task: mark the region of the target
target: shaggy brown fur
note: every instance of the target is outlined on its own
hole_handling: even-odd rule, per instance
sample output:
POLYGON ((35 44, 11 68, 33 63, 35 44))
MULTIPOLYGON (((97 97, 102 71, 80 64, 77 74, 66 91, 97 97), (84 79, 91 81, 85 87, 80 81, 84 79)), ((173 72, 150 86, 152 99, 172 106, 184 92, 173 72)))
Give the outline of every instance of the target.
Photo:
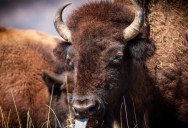
MULTIPOLYGON (((177 116, 180 121, 188 125, 188 41, 187 37, 188 33, 188 9, 187 11, 188 6, 188 2, 185 0, 139 0, 145 8, 148 14, 147 19, 150 29, 150 38, 155 39, 156 50, 157 48, 155 55, 147 62, 147 66, 150 72, 150 76, 154 79, 156 83, 155 85, 159 90, 166 102, 170 104, 174 109, 174 115, 177 116)), ((125 4, 129 2, 129 0, 114 0, 115 2, 119 2, 125 4)))
POLYGON ((188 121, 188 72, 187 70, 188 64, 187 27, 186 29, 187 19, 186 5, 179 7, 174 7, 173 4, 163 4, 163 2, 155 3, 151 7, 151 13, 149 13, 148 20, 151 28, 150 35, 156 42, 156 54, 152 57, 155 50, 153 43, 149 40, 149 36, 146 27, 143 27, 140 35, 128 42, 123 41, 122 30, 130 24, 134 17, 130 10, 125 7, 121 4, 112 4, 108 2, 88 3, 73 12, 68 21, 68 25, 72 33, 72 46, 76 53, 71 59, 75 64, 75 78, 76 86, 73 95, 73 103, 80 97, 88 97, 99 100, 100 108, 100 112, 105 115, 100 115, 98 118, 103 120, 102 127, 105 128, 112 128, 114 123, 118 127, 148 127, 153 127, 157 128, 166 127, 187 127, 188 121), (125 104, 128 112, 128 120, 126 117, 125 104), (157 7, 159 12, 154 12, 157 7), (177 8, 174 11, 171 7, 177 8), (136 116, 135 118, 134 107, 136 112, 136 116))
MULTIPOLYGON (((39 128, 45 127, 50 124, 47 124, 49 110, 47 106, 49 103, 49 97, 48 90, 45 86, 41 78, 41 74, 43 70, 53 71, 56 65, 57 65, 57 61, 53 54, 53 49, 62 42, 54 37, 40 32, 29 30, 19 30, 3 28, 0 28, 0 127, 12 128, 12 127, 25 127, 30 124, 27 123, 28 119, 28 114, 29 112, 34 127, 39 128), (14 97, 15 103, 14 105, 13 97, 14 97), (18 110, 16 112, 15 106, 18 110), (20 126, 19 121, 20 119, 21 126, 20 126)), ((64 97, 62 97, 62 100, 66 100, 65 92, 63 93, 64 97)), ((50 123, 54 125, 54 121, 50 123)), ((67 111, 67 108, 62 110, 67 111)), ((52 118, 52 116, 49 117, 52 118)))
POLYGON ((103 2, 99 2, 86 4, 73 12, 68 21, 68 25, 72 33, 72 46, 76 53, 72 59, 75 63, 75 68, 76 86, 73 95, 73 104, 77 96, 87 97, 91 97, 94 99, 98 99, 100 104, 100 115, 98 120, 103 120, 102 128, 112 128, 115 121, 117 126, 127 127, 128 124, 131 128, 137 125, 141 128, 144 124, 143 118, 147 102, 146 101, 148 92, 153 91, 153 87, 149 87, 149 82, 147 74, 147 69, 145 69, 144 63, 147 58, 153 55, 155 48, 151 41, 148 38, 147 27, 143 27, 141 34, 134 39, 128 42, 124 42, 122 31, 134 20, 134 14, 127 8, 120 4, 114 4, 102 1, 103 2), (125 104, 129 104, 128 109, 130 113, 128 113, 129 120, 129 124, 121 120, 126 120, 125 112, 124 108, 125 104), (134 114, 134 110, 132 106, 131 95, 136 105, 137 120, 138 124, 135 123, 134 114), (125 97, 126 103, 123 102, 125 97))
POLYGON ((156 42, 156 46, 157 48, 155 56, 150 60, 148 61, 147 65, 150 70, 151 74, 156 81, 156 86, 160 91, 164 98, 166 102, 169 102, 174 108, 175 115, 177 116, 180 121, 188 125, 188 40, 185 38, 188 34, 188 12, 187 7, 188 9, 188 4, 186 0, 168 1, 164 1, 158 0, 158 2, 150 2, 150 12, 148 16, 148 20, 150 25, 150 35, 156 42))

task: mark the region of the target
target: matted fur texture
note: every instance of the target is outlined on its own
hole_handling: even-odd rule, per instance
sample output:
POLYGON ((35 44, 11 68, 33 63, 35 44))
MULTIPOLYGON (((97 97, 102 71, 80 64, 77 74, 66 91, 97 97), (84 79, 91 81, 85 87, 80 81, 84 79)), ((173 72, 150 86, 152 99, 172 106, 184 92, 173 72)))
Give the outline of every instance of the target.
POLYGON ((188 4, 186 0, 166 1, 159 0, 156 2, 150 2, 150 9, 148 17, 148 22, 150 26, 150 37, 153 38, 156 42, 155 44, 157 49, 155 55, 148 61, 147 65, 151 71, 151 75, 156 81, 156 86, 160 91, 164 98, 166 102, 168 102, 174 107, 174 111, 179 120, 188 125, 188 41, 187 37, 188 33, 188 4))
POLYGON ((12 128, 25 127, 30 124, 27 124, 28 112, 30 114, 33 125, 38 128, 45 127, 47 126, 48 113, 49 97, 48 91, 43 82, 41 76, 41 72, 45 70, 52 71, 56 64, 56 59, 53 54, 53 50, 57 44, 61 42, 60 40, 52 36, 39 32, 31 30, 19 30, 7 28, 0 28, 0 104, 1 110, 0 123, 0 127, 12 128), (18 108, 16 113, 15 106, 18 108), (18 119, 17 113, 18 112, 19 117, 18 119), (13 96, 15 101, 14 105, 13 96), (21 126, 19 123, 19 119, 20 120, 21 126))
MULTIPOLYGON (((143 27, 140 34, 132 40, 125 42, 123 38, 123 30, 134 20, 134 13, 127 7, 125 7, 121 4, 104 1, 98 2, 89 2, 73 12, 68 19, 68 26, 72 34, 72 48, 75 52, 71 59, 75 64, 75 75, 76 83, 73 94, 73 104, 77 97, 90 97, 94 100, 98 99, 101 114, 105 114, 98 119, 103 121, 103 123, 97 127, 110 128, 117 126, 127 127, 127 125, 134 128, 137 124, 140 127, 144 126, 144 115, 145 111, 149 111, 147 105, 151 103, 150 101, 154 96, 158 96, 158 94, 150 94, 156 90, 150 83, 150 79, 147 74, 147 69, 144 64, 146 60, 154 54, 155 48, 154 44, 149 38, 147 26, 143 27), (115 64, 111 63, 111 59, 118 57, 119 53, 122 58, 115 64), (127 105, 128 117, 129 122, 126 122, 125 106, 127 105), (137 119, 135 121, 133 103, 135 103, 135 111, 137 115, 137 119), (132 96, 133 100, 130 100, 132 96), (126 103, 123 101, 126 100, 126 103)), ((92 124, 92 120, 88 125, 92 124)))
POLYGON ((149 34, 145 25, 141 31, 141 34, 134 39, 128 42, 124 42, 122 35, 122 30, 130 24, 134 17, 132 11, 128 8, 123 6, 121 3, 110 4, 112 3, 105 1, 90 3, 86 4, 74 11, 68 19, 68 26, 71 30, 72 36, 73 49, 76 51, 75 56, 72 58, 75 62, 76 74, 76 86, 73 95, 73 101, 76 96, 93 96, 99 99, 101 104, 106 105, 106 112, 103 119, 103 127, 112 127, 112 122, 116 122, 117 126, 127 127, 128 125, 124 120, 128 121, 130 127, 153 127, 157 128, 166 127, 187 127, 188 123, 188 94, 188 75, 187 70, 188 64, 187 27, 187 12, 186 10, 187 4, 183 5, 179 1, 178 3, 183 6, 177 6, 172 2, 160 1, 142 1, 142 5, 151 3, 149 10, 146 9, 148 15, 146 20, 150 27, 150 32, 149 34), (109 68, 106 64, 110 56, 114 56, 115 55, 109 52, 109 56, 105 56, 105 52, 112 47, 119 45, 125 45, 125 48, 123 52, 123 63, 118 69, 113 69, 109 68), (123 105, 127 104, 128 118, 127 120, 125 119, 126 113, 121 108, 122 102, 123 105), (134 101, 138 121, 137 124, 134 118, 133 105, 132 105, 134 101), (150 40, 151 37, 155 42, 155 43, 150 40), (121 116, 124 121, 125 122, 121 122, 121 116), (123 102, 125 97, 126 103, 123 102), (118 85, 120 83, 125 86, 118 85), (113 87, 113 93, 111 90, 113 87), (110 74, 108 69, 110 69, 110 74))

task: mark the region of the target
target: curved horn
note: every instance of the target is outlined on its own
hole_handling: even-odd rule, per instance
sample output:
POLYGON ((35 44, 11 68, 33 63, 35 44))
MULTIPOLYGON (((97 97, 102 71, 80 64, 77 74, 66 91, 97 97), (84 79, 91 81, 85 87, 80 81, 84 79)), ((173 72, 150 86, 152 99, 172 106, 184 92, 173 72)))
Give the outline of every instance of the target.
POLYGON ((71 33, 67 26, 65 25, 62 19, 62 13, 65 8, 72 3, 68 3, 64 5, 65 6, 60 7, 56 13, 54 23, 55 28, 59 35, 66 41, 71 42, 71 33))
POLYGON ((123 35, 125 40, 128 41, 132 39, 140 33, 140 30, 144 23, 144 11, 142 9, 135 0, 131 0, 131 1, 134 6, 136 10, 134 21, 126 28, 123 30, 123 35))

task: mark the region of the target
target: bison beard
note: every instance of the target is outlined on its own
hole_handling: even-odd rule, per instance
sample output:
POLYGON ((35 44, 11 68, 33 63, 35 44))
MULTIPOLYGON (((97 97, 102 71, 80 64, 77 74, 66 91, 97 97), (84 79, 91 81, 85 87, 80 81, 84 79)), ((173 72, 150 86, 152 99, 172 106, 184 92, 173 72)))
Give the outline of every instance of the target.
POLYGON ((144 26, 140 29, 137 28, 140 33, 133 36, 135 38, 126 38, 125 29, 132 23, 134 16, 128 6, 124 6, 118 3, 113 3, 105 1, 87 3, 74 11, 68 18, 67 26, 64 24, 61 18, 61 8, 58 12, 59 16, 56 16, 55 26, 60 35, 72 44, 68 48, 70 53, 68 61, 70 61, 74 66, 74 73, 75 85, 71 102, 74 114, 76 119, 85 118, 89 118, 88 127, 99 128, 132 127, 150 127, 154 128, 169 127, 186 127, 188 122, 184 123, 177 118, 174 105, 166 101, 157 86, 153 77, 149 75, 149 72, 145 64, 148 58, 152 57, 155 51, 155 46, 153 41, 149 37, 147 26, 144 26), (58 26, 56 22, 60 22, 58 26))

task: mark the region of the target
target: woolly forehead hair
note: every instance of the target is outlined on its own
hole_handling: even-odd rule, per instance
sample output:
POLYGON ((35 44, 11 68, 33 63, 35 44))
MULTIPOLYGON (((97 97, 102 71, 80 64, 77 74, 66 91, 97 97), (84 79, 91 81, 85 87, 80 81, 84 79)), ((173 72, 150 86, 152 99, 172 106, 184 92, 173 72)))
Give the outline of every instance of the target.
POLYGON ((100 1, 96 2, 89 2, 83 5, 77 9, 73 11, 71 15, 68 18, 68 26, 72 32, 76 30, 78 25, 83 24, 86 22, 90 22, 90 24, 93 24, 98 22, 102 23, 107 24, 107 23, 117 25, 124 25, 125 28, 127 26, 133 21, 134 17, 134 13, 131 13, 131 10, 121 4, 117 3, 113 3, 108 1, 100 1))

